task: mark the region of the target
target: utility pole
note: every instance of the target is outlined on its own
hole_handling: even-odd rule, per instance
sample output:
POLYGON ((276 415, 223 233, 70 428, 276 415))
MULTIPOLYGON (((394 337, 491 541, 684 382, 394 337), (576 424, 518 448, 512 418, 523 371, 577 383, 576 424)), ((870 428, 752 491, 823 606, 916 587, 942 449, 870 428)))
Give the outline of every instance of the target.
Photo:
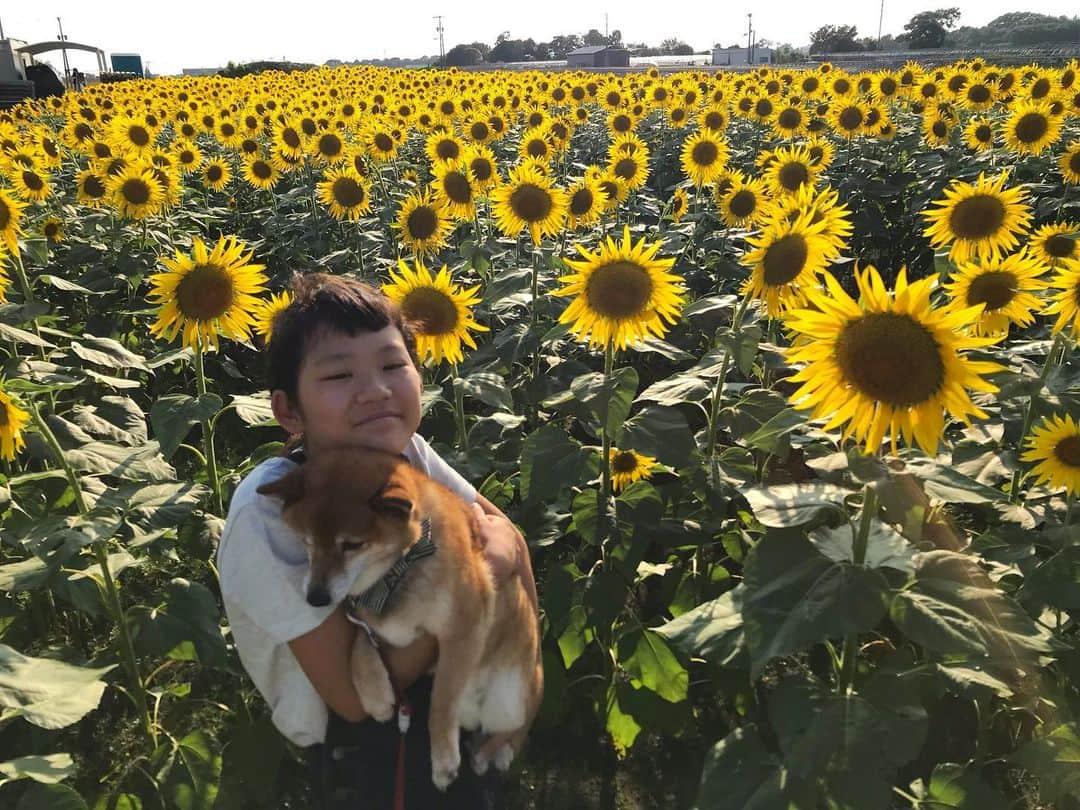
POLYGON ((605 12, 604 16, 605 18, 605 38, 609 38, 609 15, 605 12))
POLYGON ((2 20, 0 20, 0 40, 6 39, 5 38, 3 30, 2 21, 2 20))
POLYGON ((884 4, 885 0, 881 0, 880 6, 879 19, 879 26, 877 39, 878 43, 878 47, 880 51, 880 47, 882 36, 882 28, 884 8, 884 4))
POLYGON ((445 68, 445 54, 444 37, 443 16, 439 15, 433 18, 438 22, 436 28, 439 38, 440 60, 440 66, 445 68))
MULTIPOLYGON (((68 58, 66 51, 66 47, 62 47, 62 56, 64 72, 64 84, 66 89, 70 89, 70 75, 68 58)), ((63 32, 61 19, 58 15, 57 19, 59 32, 58 38, 62 44, 68 39, 63 32)))
POLYGON ((747 63, 752 65, 752 13, 748 13, 747 52, 747 63))

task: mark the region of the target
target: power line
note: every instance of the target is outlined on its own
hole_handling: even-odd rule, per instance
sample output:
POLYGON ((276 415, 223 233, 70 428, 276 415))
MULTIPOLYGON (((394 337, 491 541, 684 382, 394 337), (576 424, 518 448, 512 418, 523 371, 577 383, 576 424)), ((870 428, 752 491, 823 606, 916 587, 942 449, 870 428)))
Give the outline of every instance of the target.
POLYGON ((445 67, 445 54, 443 17, 441 14, 434 17, 437 22, 436 30, 439 37, 440 59, 440 65, 445 67))

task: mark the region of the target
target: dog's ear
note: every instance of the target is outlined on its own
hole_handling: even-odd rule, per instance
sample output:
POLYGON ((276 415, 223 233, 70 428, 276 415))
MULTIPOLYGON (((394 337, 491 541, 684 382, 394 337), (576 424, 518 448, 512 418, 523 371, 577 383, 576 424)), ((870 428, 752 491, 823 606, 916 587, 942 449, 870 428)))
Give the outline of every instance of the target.
POLYGON ((406 520, 410 517, 412 509, 412 503, 406 490, 402 487, 391 483, 385 486, 373 495, 369 502, 372 509, 377 514, 388 517, 395 517, 406 520))
POLYGON ((288 506, 303 498, 305 490, 303 467, 291 471, 281 478, 262 485, 256 489, 259 494, 266 495, 280 499, 284 506, 288 506))

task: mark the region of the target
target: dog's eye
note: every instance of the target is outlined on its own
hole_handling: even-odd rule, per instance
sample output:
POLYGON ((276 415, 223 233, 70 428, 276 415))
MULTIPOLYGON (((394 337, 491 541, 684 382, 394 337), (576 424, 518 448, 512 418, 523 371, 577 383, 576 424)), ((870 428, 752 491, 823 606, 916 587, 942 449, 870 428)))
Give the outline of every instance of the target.
POLYGON ((357 550, 363 547, 364 543, 363 541, 343 541, 341 545, 342 549, 346 551, 350 551, 357 550))

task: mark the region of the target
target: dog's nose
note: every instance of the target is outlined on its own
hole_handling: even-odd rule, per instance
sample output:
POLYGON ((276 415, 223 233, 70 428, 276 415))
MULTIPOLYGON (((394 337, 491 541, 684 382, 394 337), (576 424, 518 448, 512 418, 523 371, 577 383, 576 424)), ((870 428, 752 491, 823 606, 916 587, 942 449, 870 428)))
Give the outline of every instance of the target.
POLYGON ((311 606, 322 607, 328 605, 331 601, 329 592, 326 587, 319 585, 312 585, 307 592, 307 600, 311 606))

